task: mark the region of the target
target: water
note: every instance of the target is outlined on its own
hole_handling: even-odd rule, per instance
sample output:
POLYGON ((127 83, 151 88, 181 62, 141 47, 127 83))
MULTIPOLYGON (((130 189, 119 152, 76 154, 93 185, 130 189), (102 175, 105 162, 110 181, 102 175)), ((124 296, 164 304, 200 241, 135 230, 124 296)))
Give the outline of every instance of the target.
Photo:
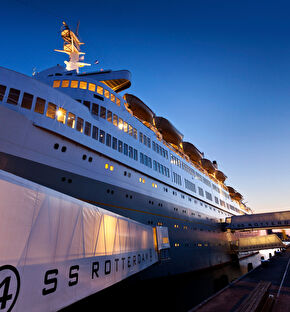
POLYGON ((274 250, 265 250, 239 261, 239 263, 231 263, 218 268, 192 273, 188 273, 183 275, 163 278, 147 281, 139 280, 138 276, 134 276, 85 299, 67 308, 62 310, 62 312, 82 311, 171 311, 176 311, 180 312, 187 311, 212 295, 230 283, 248 272, 249 268, 254 268, 261 264, 261 257, 264 257, 265 260, 274 255, 274 250))

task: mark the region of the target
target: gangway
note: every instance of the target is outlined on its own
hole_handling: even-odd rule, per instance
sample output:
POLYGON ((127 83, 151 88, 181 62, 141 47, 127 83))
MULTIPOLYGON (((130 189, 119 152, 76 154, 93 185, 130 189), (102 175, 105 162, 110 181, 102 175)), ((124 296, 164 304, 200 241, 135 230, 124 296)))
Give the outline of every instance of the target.
POLYGON ((279 237, 275 234, 272 234, 268 235, 243 237, 231 242, 231 251, 235 253, 240 252, 256 251, 260 250, 271 249, 281 248, 285 248, 285 246, 279 237))
POLYGON ((281 229, 290 227, 290 211, 280 211, 282 212, 277 212, 263 213, 247 215, 233 216, 226 219, 226 229, 229 229, 233 231, 245 230, 256 229, 275 229, 279 228, 281 229))
POLYGON ((105 288, 149 267, 158 261, 158 253, 163 248, 170 248, 167 230, 163 228, 153 228, 81 201, 11 174, 0 170, 0 311, 56 311, 105 288))

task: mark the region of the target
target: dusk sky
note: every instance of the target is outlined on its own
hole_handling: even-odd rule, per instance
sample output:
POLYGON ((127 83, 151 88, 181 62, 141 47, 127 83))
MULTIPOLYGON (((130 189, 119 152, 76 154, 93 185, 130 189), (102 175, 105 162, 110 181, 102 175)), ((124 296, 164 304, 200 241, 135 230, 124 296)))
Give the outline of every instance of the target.
POLYGON ((29 75, 34 67, 39 71, 64 62, 67 58, 65 54, 57 53, 53 49, 62 49, 60 30, 63 20, 74 29, 80 20, 79 34, 84 43, 81 50, 86 52, 85 61, 92 64, 97 59, 100 63, 82 71, 105 69, 128 69, 132 74, 132 87, 125 91, 139 97, 158 115, 169 119, 184 135, 184 140, 192 142, 211 160, 217 160, 219 167, 228 177, 226 184, 232 186, 243 195, 248 205, 256 212, 290 210, 290 139, 290 1, 225 1, 221 0, 179 1, 137 1, 116 0, 104 1, 47 1, 9 0, 1 3, 1 37, 0 65, 29 75))

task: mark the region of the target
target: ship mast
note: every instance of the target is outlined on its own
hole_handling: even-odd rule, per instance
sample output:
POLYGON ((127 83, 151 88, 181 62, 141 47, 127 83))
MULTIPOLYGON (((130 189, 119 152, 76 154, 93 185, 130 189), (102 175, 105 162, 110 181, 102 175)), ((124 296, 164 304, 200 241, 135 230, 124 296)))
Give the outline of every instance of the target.
POLYGON ((68 26, 65 22, 63 22, 62 31, 61 30, 61 35, 64 41, 63 48, 63 50, 59 50, 55 49, 55 51, 65 53, 69 55, 69 61, 63 61, 66 65, 66 70, 70 71, 75 69, 78 74, 79 72, 79 68, 85 66, 90 66, 91 64, 80 62, 84 59, 84 55, 85 53, 80 51, 80 45, 85 44, 81 42, 80 41, 78 37, 78 31, 79 23, 75 34, 68 26))

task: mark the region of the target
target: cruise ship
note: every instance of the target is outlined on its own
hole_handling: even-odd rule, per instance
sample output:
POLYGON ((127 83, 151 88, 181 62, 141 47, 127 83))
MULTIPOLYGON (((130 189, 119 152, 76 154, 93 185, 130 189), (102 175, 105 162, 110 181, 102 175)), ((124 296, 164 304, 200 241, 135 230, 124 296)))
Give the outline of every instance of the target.
POLYGON ((63 22, 61 33, 63 41, 63 50, 55 50, 67 54, 69 59, 64 66, 57 65, 30 76, 0 67, 0 169, 24 178, 137 221, 152 226, 163 226, 168 228, 170 248, 162 251, 159 263, 145 272, 154 277, 188 272, 215 266, 230 260, 229 233, 222 231, 221 223, 228 217, 233 215, 250 214, 251 210, 243 203, 243 196, 232 187, 225 184, 227 176, 218 169, 217 162, 205 158, 204 154, 190 142, 185 141, 182 133, 174 127, 173 122, 162 116, 157 116, 152 109, 136 96, 125 91, 131 86, 131 73, 127 70, 101 70, 89 72, 82 72, 81 68, 90 65, 83 62, 85 53, 79 48, 82 44, 77 33, 73 31, 63 22))

